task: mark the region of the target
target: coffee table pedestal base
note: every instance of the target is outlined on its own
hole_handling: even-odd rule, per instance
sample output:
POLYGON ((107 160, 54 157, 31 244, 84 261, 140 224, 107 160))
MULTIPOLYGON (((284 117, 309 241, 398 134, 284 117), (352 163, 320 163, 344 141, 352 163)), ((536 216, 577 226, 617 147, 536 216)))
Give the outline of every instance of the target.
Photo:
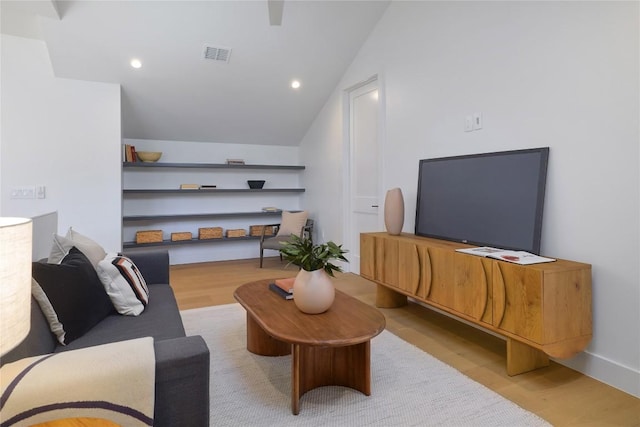
POLYGON ((363 343, 341 347, 322 347, 308 346, 296 344, 292 345, 292 384, 291 408, 294 415, 299 414, 299 400, 304 393, 318 387, 333 385, 349 387, 359 391, 368 396, 371 394, 370 371, 370 340, 363 343))
POLYGON ((257 322, 247 313, 247 349, 252 353, 265 356, 280 356, 292 353, 291 398, 291 409, 294 416, 299 413, 301 396, 308 391, 318 387, 334 385, 349 387, 359 391, 368 396, 371 394, 370 360, 370 341, 352 345, 337 347, 325 347, 296 344, 290 344, 276 339, 267 334, 257 322))
POLYGON ((278 340, 268 335, 248 312, 246 317, 247 333, 247 350, 254 354, 266 356, 281 356, 291 354, 291 344, 278 340))

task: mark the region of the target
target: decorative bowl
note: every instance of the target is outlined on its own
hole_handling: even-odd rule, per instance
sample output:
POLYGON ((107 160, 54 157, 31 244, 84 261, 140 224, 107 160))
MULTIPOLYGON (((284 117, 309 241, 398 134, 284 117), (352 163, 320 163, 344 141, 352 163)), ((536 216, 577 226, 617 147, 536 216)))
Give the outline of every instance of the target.
POLYGON ((136 154, 139 160, 143 162, 155 162, 159 160, 162 154, 162 152, 141 151, 137 151, 136 154))
POLYGON ((265 180, 248 180, 247 182, 248 184, 250 189, 262 189, 265 183, 265 180))

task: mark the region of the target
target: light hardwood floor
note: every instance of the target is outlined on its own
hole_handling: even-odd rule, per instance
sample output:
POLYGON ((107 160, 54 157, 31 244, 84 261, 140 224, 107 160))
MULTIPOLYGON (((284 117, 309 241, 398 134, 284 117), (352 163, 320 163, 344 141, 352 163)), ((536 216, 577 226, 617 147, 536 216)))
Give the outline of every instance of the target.
MULTIPOLYGON (((407 307, 381 310, 386 317, 388 330, 526 409, 537 414, 555 426, 640 426, 640 400, 616 389, 554 362, 549 367, 512 377, 505 374, 506 343, 501 339, 414 303, 410 303, 407 307)), ((171 266, 171 281, 181 310, 207 306, 234 303, 233 292, 240 284, 260 279, 295 276, 297 270, 292 266, 288 268, 276 258, 266 258, 263 270, 258 267, 258 259, 205 263, 171 266)), ((354 274, 339 274, 335 281, 336 288, 373 306, 375 301, 375 284, 354 274)))

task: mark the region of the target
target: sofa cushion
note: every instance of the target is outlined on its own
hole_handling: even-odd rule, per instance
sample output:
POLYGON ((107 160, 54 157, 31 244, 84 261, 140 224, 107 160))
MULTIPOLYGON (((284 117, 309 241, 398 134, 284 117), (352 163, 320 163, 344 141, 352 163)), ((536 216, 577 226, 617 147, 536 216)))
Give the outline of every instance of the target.
POLYGON ((0 357, 0 366, 23 358, 50 353, 52 353, 58 344, 57 340, 51 332, 50 327, 38 303, 32 296, 31 300, 31 304, 30 330, 27 336, 17 347, 0 357))
POLYGON ((130 315, 137 316, 143 311, 149 300, 149 292, 145 281, 141 273, 131 259, 115 254, 109 254, 103 260, 98 263, 97 270, 98 276, 104 286, 107 293, 118 313, 125 315, 130 315))
POLYGON ((149 286, 150 295, 149 303, 143 312, 138 316, 123 316, 115 313, 105 318, 87 333, 66 346, 58 346, 55 351, 65 351, 95 345, 103 344, 114 341, 133 339, 148 336, 152 336, 156 341, 173 338, 184 337, 185 333, 177 304, 171 287, 167 284, 154 284, 149 286))
POLYGON ((58 328, 56 324, 50 324, 51 329, 61 344, 68 344, 81 336, 106 317, 113 312, 114 308, 91 263, 83 253, 73 246, 60 265, 37 262, 32 263, 32 276, 45 294, 33 294, 49 321, 53 317, 47 314, 48 306, 52 307, 58 320, 62 324, 62 328, 58 328))

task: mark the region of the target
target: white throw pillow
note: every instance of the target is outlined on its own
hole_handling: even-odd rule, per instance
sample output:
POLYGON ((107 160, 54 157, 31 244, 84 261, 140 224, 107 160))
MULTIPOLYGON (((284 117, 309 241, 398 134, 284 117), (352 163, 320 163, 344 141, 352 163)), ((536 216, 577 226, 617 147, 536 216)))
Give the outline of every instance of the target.
POLYGON ((294 213, 293 212, 283 211, 282 214, 281 224, 278 231, 277 236, 288 236, 292 234, 300 236, 302 230, 306 223, 308 215, 307 211, 298 212, 294 213))
POLYGON ((52 248, 47 263, 59 264, 69 252, 70 249, 75 246, 79 250, 89 259, 94 268, 97 268, 98 263, 105 258, 106 254, 105 250, 98 243, 87 237, 77 232, 70 227, 65 237, 54 235, 52 248))
POLYGON ((50 253, 47 262, 51 264, 60 264, 64 257, 68 254, 70 249, 74 246, 72 241, 56 234, 53 235, 53 241, 50 253))
POLYGON ((104 259, 107 254, 105 250, 98 243, 87 237, 77 232, 70 227, 65 237, 73 242, 73 243, 91 262, 96 267, 100 261, 104 259))
POLYGON ((118 313, 125 315, 131 315, 136 316, 143 312, 149 300, 149 293, 147 285, 141 273, 135 265, 129 258, 115 254, 108 254, 103 260, 98 263, 97 270, 98 275, 107 293, 118 313))
POLYGON ((63 326, 59 319, 57 314, 48 297, 42 288, 36 280, 32 278, 31 291, 32 295, 39 305, 50 327, 51 332, 53 333, 61 344, 65 345, 65 331, 63 326))

